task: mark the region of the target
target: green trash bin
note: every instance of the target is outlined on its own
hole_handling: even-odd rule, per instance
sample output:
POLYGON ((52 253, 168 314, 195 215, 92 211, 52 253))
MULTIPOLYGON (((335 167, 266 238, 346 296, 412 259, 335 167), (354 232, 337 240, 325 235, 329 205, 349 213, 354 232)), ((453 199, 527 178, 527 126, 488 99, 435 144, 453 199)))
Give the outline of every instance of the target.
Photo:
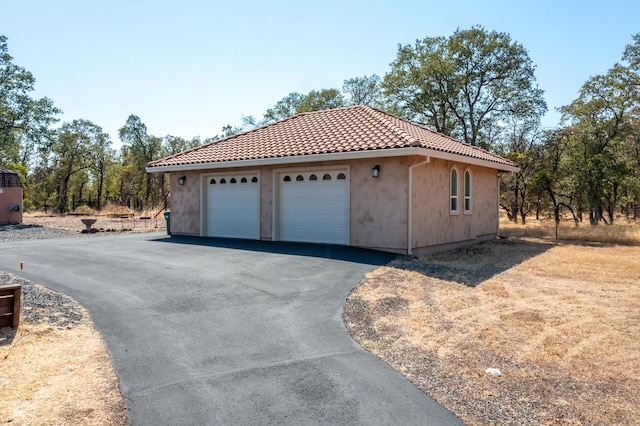
POLYGON ((170 220, 170 210, 168 210, 164 212, 164 216, 166 223, 166 227, 167 235, 171 235, 170 220))

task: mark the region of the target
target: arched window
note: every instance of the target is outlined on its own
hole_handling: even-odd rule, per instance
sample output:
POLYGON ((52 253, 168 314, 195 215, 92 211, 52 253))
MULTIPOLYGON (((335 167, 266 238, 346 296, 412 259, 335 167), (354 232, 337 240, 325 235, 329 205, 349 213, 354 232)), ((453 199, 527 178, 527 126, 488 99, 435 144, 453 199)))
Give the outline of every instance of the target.
POLYGON ((338 180, 345 180, 346 178, 345 174, 343 173, 339 173, 337 177, 338 180))
POLYGON ((230 183, 233 184, 237 183, 236 178, 231 178, 230 183))
POLYGON ((458 174, 456 168, 452 168, 450 172, 450 209, 451 213, 458 213, 458 174))
POLYGON ((324 174, 323 179, 323 181, 327 181, 332 179, 330 174, 324 174))
POLYGON ((471 173, 469 170, 465 170, 464 177, 464 213, 471 213, 472 207, 472 190, 471 173))
POLYGON ((291 181, 291 177, 287 175, 286 175, 283 180, 285 182, 289 182, 291 181))
POLYGON ((216 180, 215 179, 211 179, 210 182, 210 184, 216 184, 216 180))
POLYGON ((317 176, 315 174, 311 174, 309 178, 310 181, 317 181, 317 176))
POLYGON ((247 183, 247 179, 246 177, 242 177, 241 179, 241 183, 247 183))
POLYGON ((258 182, 258 178, 254 176, 251 181, 252 183, 256 183, 258 182))
POLYGON ((226 184, 226 180, 223 178, 221 179, 220 180, 220 184, 226 184))
POLYGON ((296 178, 296 181, 304 181, 304 177, 302 175, 298 175, 296 178))

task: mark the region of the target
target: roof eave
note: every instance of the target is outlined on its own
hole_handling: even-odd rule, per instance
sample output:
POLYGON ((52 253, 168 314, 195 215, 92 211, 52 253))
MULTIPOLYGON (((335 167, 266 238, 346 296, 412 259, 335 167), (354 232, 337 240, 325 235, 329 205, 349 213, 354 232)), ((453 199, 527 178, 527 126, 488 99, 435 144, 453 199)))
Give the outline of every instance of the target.
POLYGON ((515 165, 510 165, 467 156, 425 148, 422 148, 421 151, 424 151, 429 157, 452 161, 462 162, 468 164, 495 169, 499 171, 513 172, 516 173, 520 171, 519 167, 515 165))
POLYGON ((196 163, 177 165, 145 167, 148 173, 160 173, 229 168, 234 167, 250 167, 287 164, 294 163, 305 163, 325 161, 333 161, 390 157, 409 156, 413 155, 462 162, 469 164, 495 169, 500 171, 519 172, 520 170, 517 166, 513 166, 467 156, 430 149, 417 147, 369 150, 292 156, 217 162, 196 163))

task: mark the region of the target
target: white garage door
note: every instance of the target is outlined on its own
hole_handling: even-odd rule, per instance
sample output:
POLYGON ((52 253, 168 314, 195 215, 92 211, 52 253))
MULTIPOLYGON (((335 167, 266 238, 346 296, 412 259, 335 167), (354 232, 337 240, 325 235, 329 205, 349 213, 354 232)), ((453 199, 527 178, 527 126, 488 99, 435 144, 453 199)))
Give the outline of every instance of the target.
POLYGON ((280 198, 279 226, 280 240, 289 241, 340 244, 348 245, 349 192, 348 187, 348 170, 338 170, 303 172, 285 172, 279 174, 280 198))
POLYGON ((217 175, 207 177, 207 236, 250 239, 259 239, 260 233, 260 187, 257 173, 238 175, 217 175))

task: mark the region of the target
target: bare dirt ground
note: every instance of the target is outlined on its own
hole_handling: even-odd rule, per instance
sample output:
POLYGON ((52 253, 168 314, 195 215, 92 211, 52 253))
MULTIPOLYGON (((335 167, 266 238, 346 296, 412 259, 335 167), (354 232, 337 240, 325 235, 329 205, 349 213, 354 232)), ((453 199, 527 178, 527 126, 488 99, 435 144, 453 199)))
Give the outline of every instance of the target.
POLYGON ((545 240, 508 239, 418 259, 402 258, 367 275, 349 296, 344 313, 345 323, 356 340, 471 425, 502 424, 638 424, 640 412, 640 247, 560 242, 545 240))

